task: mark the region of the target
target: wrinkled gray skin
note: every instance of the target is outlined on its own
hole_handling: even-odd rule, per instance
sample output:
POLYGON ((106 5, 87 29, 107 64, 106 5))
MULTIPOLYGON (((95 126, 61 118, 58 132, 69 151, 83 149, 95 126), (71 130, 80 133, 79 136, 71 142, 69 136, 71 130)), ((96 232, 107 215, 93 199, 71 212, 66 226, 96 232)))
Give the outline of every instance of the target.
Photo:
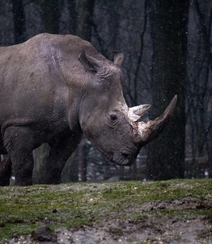
POLYGON ((167 123, 174 109, 177 99, 175 97, 163 115, 152 121, 145 122, 136 122, 144 112, 148 109, 150 105, 144 105, 140 107, 128 108, 122 93, 122 74, 120 69, 123 59, 122 53, 116 56, 113 63, 98 53, 91 44, 75 36, 67 35, 60 35, 40 34, 22 44, 9 47, 0 47, 0 121, 1 127, 0 154, 8 154, 12 162, 16 185, 32 185, 33 158, 32 151, 46 141, 51 147, 47 164, 47 183, 59 183, 61 172, 67 159, 76 148, 81 139, 83 132, 94 146, 108 158, 119 165, 129 165, 133 163, 142 146, 159 135, 167 123))

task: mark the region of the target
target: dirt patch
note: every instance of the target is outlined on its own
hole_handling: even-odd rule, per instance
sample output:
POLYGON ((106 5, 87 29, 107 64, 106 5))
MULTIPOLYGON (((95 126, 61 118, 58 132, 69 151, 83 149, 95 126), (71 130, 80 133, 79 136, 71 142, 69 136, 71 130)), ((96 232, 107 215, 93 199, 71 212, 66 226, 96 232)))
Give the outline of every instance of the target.
MULTIPOLYGON (((114 219, 107 219, 107 215, 101 223, 96 222, 89 226, 85 225, 75 228, 59 228, 54 231, 57 241, 55 242, 44 242, 47 243, 70 244, 115 244, 119 243, 126 244, 139 244, 144 243, 149 244, 212 244, 212 224, 211 219, 209 219, 204 216, 195 216, 195 213, 188 216, 186 210, 194 210, 201 209, 202 211, 211 209, 212 203, 212 195, 208 194, 204 199, 197 199, 190 195, 180 199, 168 200, 163 201, 159 200, 142 204, 139 208, 129 209, 130 211, 138 214, 137 218, 114 219), (175 212, 180 211, 179 217, 175 212), (185 215, 181 214, 185 211, 185 215)), ((13 244, 33 244, 42 243, 32 239, 30 235, 25 236, 18 236, 11 239, 6 243, 13 244)), ((91 184, 88 189, 93 187, 91 184)))

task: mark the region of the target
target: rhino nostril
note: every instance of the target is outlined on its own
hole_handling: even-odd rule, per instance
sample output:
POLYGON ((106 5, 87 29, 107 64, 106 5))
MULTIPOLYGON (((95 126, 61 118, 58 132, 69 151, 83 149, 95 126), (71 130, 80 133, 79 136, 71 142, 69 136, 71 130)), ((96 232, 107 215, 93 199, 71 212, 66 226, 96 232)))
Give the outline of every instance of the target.
POLYGON ((124 164, 128 161, 127 156, 127 154, 126 154, 118 151, 114 153, 113 156, 113 160, 112 158, 113 162, 114 162, 118 164, 122 165, 124 161, 124 164))
POLYGON ((128 158, 128 154, 124 153, 121 153, 121 156, 122 154, 123 158, 127 159, 125 158, 128 158))
POLYGON ((124 165, 128 165, 128 164, 130 160, 129 159, 129 155, 125 153, 121 153, 122 157, 122 161, 121 164, 124 165))

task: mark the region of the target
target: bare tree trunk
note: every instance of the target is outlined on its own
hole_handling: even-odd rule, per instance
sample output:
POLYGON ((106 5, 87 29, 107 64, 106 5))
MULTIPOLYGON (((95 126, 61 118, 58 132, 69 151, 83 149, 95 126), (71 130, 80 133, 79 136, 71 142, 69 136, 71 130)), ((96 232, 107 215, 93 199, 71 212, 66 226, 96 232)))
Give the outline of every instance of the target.
POLYGON ((76 35, 77 31, 77 13, 76 0, 68 0, 69 17, 70 21, 70 33, 74 35, 76 35))
POLYGON ((185 141, 185 99, 187 72, 186 66, 187 48, 187 36, 188 6, 189 8, 188 0, 183 0, 179 1, 171 0, 163 1, 157 0, 152 3, 151 23, 153 43, 153 68, 152 72, 153 86, 153 105, 152 116, 155 117, 162 113, 165 107, 176 93, 178 96, 178 103, 172 120, 160 137, 153 141, 149 146, 147 166, 147 179, 160 180, 175 178, 184 178, 184 163, 185 141))
MULTIPOLYGON (((211 152, 212 147, 211 142, 212 144, 212 113, 208 111, 208 107, 211 107, 211 80, 212 62, 211 41, 211 37, 212 15, 212 9, 210 3, 206 1, 200 5, 200 1, 194 0, 194 6, 198 17, 199 23, 199 45, 198 49, 201 50, 200 54, 202 55, 201 68, 198 67, 198 76, 199 80, 197 82, 198 86, 201 82, 201 89, 197 86, 198 93, 197 100, 198 98, 198 103, 200 107, 200 117, 195 116, 198 126, 197 126, 199 133, 197 140, 197 150, 199 154, 196 156, 202 156, 205 152, 204 148, 206 147, 206 151, 208 155, 209 165, 209 177, 212 178, 212 150, 211 152), (201 8, 206 9, 208 13, 205 16, 201 8)), ((196 115, 198 109, 194 109, 194 114, 196 115)))
POLYGON ((58 34, 59 32, 60 15, 59 6, 59 1, 57 0, 50 0, 52 1, 46 0, 40 0, 41 5, 42 9, 42 13, 41 16, 43 24, 43 32, 51 33, 54 34, 58 34))
POLYGON ((93 14, 94 4, 95 0, 79 0, 78 3, 78 9, 77 28, 77 35, 82 38, 88 41, 90 41, 91 37, 91 28, 93 20, 93 14))
POLYGON ((13 13, 14 31, 14 35, 15 43, 17 44, 25 41, 26 39, 26 32, 25 15, 24 8, 22 0, 12 0, 12 9, 13 13))

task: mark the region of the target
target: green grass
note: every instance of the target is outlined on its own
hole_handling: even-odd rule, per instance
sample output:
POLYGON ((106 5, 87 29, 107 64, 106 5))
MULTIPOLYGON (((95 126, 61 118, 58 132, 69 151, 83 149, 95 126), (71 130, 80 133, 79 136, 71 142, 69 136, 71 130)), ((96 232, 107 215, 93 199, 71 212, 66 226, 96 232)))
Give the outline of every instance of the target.
MULTIPOLYGON (((47 224, 53 229, 64 226, 67 227, 79 227, 83 225, 97 225, 101 226, 102 220, 117 218, 122 219, 129 219, 136 222, 140 218, 147 213, 142 211, 143 204, 159 200, 163 201, 167 200, 180 199, 187 196, 191 196, 196 199, 201 200, 212 194, 212 179, 204 179, 202 180, 177 180, 154 182, 138 182, 132 181, 128 182, 106 183, 74 183, 58 185, 37 185, 26 187, 0 187, 0 239, 8 238, 16 234, 29 234, 36 227, 42 225, 47 224)), ((212 208, 204 209, 185 209, 182 210, 178 209, 165 209, 157 210, 157 215, 186 216, 194 218, 196 216, 201 215, 212 221, 212 208)))

